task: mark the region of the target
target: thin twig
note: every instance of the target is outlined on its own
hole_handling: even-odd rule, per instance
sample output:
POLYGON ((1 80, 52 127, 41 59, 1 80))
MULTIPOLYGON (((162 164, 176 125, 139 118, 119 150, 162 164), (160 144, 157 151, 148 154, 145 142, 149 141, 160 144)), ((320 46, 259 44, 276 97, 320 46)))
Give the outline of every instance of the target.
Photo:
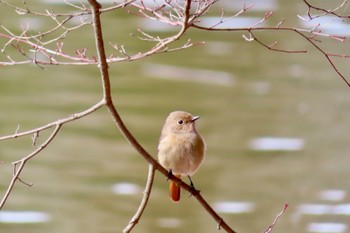
POLYGON ((103 99, 101 101, 94 105, 84 111, 77 113, 74 114, 65 118, 60 119, 42 126, 27 131, 21 132, 19 132, 19 126, 16 130, 14 134, 12 134, 0 137, 0 141, 18 138, 19 137, 21 137, 32 134, 35 134, 47 129, 55 126, 58 124, 64 124, 81 118, 88 115, 102 107, 105 103, 103 99))
MULTIPOLYGON (((252 38, 256 40, 260 44, 266 48, 273 51, 287 53, 304 53, 308 51, 304 50, 289 50, 272 48, 270 45, 267 45, 262 42, 254 37, 252 33, 254 31, 290 31, 295 33, 302 37, 307 41, 317 50, 324 55, 327 61, 338 75, 345 82, 348 87, 350 87, 350 82, 346 78, 343 73, 342 74, 338 68, 330 58, 335 56, 345 58, 350 58, 350 55, 343 55, 329 54, 322 49, 315 41, 315 39, 304 34, 306 32, 313 34, 319 34, 313 31, 301 29, 286 27, 267 27, 245 28, 213 28, 202 26, 193 23, 193 27, 201 30, 216 31, 232 31, 230 32, 237 31, 235 32, 242 31, 247 31, 251 33, 252 38)), ((334 37, 330 35, 324 34, 331 38, 334 37)))
POLYGON ((286 53, 307 53, 307 50, 293 50, 279 49, 273 47, 279 43, 277 41, 270 45, 268 45, 266 44, 256 37, 252 31, 253 30, 249 30, 250 36, 251 36, 250 40, 252 41, 256 41, 257 42, 262 46, 272 51, 286 53))
POLYGON ((270 233, 275 225, 276 225, 279 219, 284 213, 288 207, 288 206, 287 202, 284 207, 280 213, 278 214, 277 215, 274 220, 272 224, 268 226, 268 228, 262 233, 270 233))
POLYGON ((306 0, 303 0, 303 1, 308 7, 307 14, 308 16, 311 20, 317 18, 321 17, 328 14, 331 15, 335 16, 338 18, 350 19, 350 15, 343 15, 336 13, 339 10, 345 6, 348 2, 348 0, 345 0, 339 5, 333 9, 327 9, 319 7, 316 6, 310 3, 306 0), (312 9, 318 11, 323 12, 323 14, 319 15, 312 15, 311 11, 312 9))
POLYGON ((123 229, 123 233, 127 233, 131 232, 131 231, 139 221, 146 207, 152 190, 154 179, 155 169, 153 165, 154 164, 149 164, 149 168, 147 182, 143 193, 143 197, 139 207, 135 214, 132 218, 127 226, 123 229))
POLYGON ((21 182, 23 182, 19 177, 27 161, 29 160, 43 150, 55 137, 59 131, 62 125, 61 123, 57 123, 55 128, 54 130, 45 142, 44 142, 34 151, 25 157, 17 161, 13 162, 13 165, 15 169, 16 167, 14 174, 4 195, 0 203, 0 209, 2 209, 2 208, 6 202, 17 180, 21 180, 21 182), (18 169, 16 166, 19 164, 18 169))
POLYGON ((50 144, 60 130, 61 126, 69 122, 76 120, 89 114, 97 110, 105 104, 104 99, 93 106, 86 110, 82 112, 74 114, 70 116, 50 123, 41 127, 40 127, 20 133, 19 133, 17 128, 15 133, 11 135, 0 137, 0 141, 10 139, 12 139, 32 134, 36 134, 42 131, 55 126, 54 130, 45 142, 41 144, 38 148, 28 155, 19 160, 12 163, 14 167, 13 166, 14 171, 13 176, 5 193, 2 198, 0 205, 0 209, 3 207, 12 191, 17 180, 29 186, 33 185, 32 184, 25 182, 19 177, 21 173, 25 166, 26 162, 41 152, 45 148, 50 144))

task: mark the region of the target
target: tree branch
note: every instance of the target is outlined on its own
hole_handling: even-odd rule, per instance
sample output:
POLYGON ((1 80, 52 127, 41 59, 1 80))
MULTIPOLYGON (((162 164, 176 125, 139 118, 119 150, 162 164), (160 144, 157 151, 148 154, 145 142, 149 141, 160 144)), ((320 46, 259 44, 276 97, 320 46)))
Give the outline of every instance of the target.
POLYGON ((19 132, 19 125, 13 134, 0 137, 0 141, 2 141, 12 139, 16 139, 16 138, 38 133, 49 128, 56 126, 57 124, 61 124, 62 125, 69 122, 79 119, 92 113, 96 111, 100 108, 105 104, 104 100, 101 100, 101 101, 94 105, 88 109, 79 113, 75 113, 70 116, 58 120, 47 124, 43 126, 26 131, 22 132, 19 132))
POLYGON ((142 193, 144 194, 142 200, 138 209, 135 214, 132 218, 127 226, 123 229, 123 233, 129 233, 136 225, 139 221, 146 207, 152 190, 154 179, 155 169, 153 165, 154 164, 149 164, 149 168, 147 181, 144 192, 142 193))
POLYGON ((277 215, 271 225, 267 226, 269 227, 262 233, 270 233, 274 227, 277 223, 279 219, 284 213, 287 209, 288 208, 288 204, 286 203, 284 207, 280 213, 278 214, 277 215))
POLYGON ((45 142, 43 143, 34 151, 32 153, 21 159, 12 163, 14 167, 14 173, 10 183, 0 203, 0 209, 2 209, 2 208, 6 202, 17 180, 21 180, 19 177, 27 161, 29 160, 42 151, 55 137, 59 131, 62 125, 62 123, 56 123, 56 126, 54 130, 45 142), (19 165, 17 169, 17 167, 18 163, 19 165))
POLYGON ((317 50, 324 55, 327 61, 342 80, 346 83, 348 87, 350 87, 350 83, 343 74, 339 70, 331 59, 331 57, 337 57, 350 58, 350 55, 344 55, 330 54, 324 51, 315 41, 315 37, 310 37, 304 34, 306 32, 317 35, 326 36, 333 39, 339 40, 339 37, 334 36, 327 34, 321 34, 312 30, 307 30, 295 28, 285 27, 256 27, 250 28, 252 27, 246 28, 216 28, 201 26, 197 24, 192 24, 193 27, 201 30, 216 31, 221 31, 219 32, 228 31, 234 32, 243 31, 248 31, 252 37, 251 39, 245 37, 245 39, 251 41, 255 40, 264 47, 270 50, 278 52, 291 53, 306 53, 308 50, 296 50, 274 49, 271 45, 267 45, 255 37, 252 32, 257 31, 289 31, 293 32, 297 34, 303 38, 317 50))
POLYGON ((27 183, 23 181, 19 177, 27 161, 28 161, 39 153, 50 144, 57 134, 62 126, 66 123, 79 119, 95 111, 104 105, 104 101, 100 101, 100 102, 96 104, 88 109, 82 112, 74 114, 68 117, 55 121, 43 126, 30 130, 18 134, 19 128, 17 128, 14 134, 0 137, 0 141, 8 140, 9 139, 13 139, 27 135, 34 134, 33 143, 35 142, 35 138, 38 133, 42 131, 55 126, 54 130, 45 142, 41 144, 38 148, 28 155, 19 160, 12 163, 13 165, 14 173, 10 183, 0 203, 0 210, 1 210, 9 196, 12 191, 17 180, 27 185, 32 186, 27 183))
MULTIPOLYGON (((157 170, 165 176, 168 177, 168 172, 164 167, 163 167, 147 152, 126 127, 117 110, 115 106, 112 101, 108 68, 104 47, 104 42, 102 33, 102 29, 100 19, 100 11, 101 5, 97 1, 93 0, 88 0, 92 8, 93 16, 93 20, 95 39, 96 46, 98 53, 98 61, 103 85, 104 97, 106 105, 114 120, 118 128, 127 140, 143 158, 157 170)), ((180 180, 174 176, 169 177, 179 185, 186 190, 193 194, 201 204, 208 212, 217 221, 218 225, 230 233, 235 233, 235 231, 230 228, 209 205, 200 194, 198 190, 193 190, 193 188, 180 180)), ((182 30, 176 35, 164 43, 159 43, 152 51, 156 51, 164 47, 166 44, 174 41, 181 37, 185 32, 187 28, 188 22, 187 23, 188 17, 183 22, 182 26, 182 30)), ((190 8, 190 4, 191 0, 187 0, 185 6, 186 8, 185 13, 190 8)))
POLYGON ((348 0, 345 0, 339 5, 333 9, 327 9, 319 7, 316 6, 308 2, 310 1, 306 0, 303 0, 303 1, 308 7, 307 13, 308 17, 312 20, 312 19, 320 17, 327 14, 335 16, 338 18, 350 19, 350 15, 342 15, 335 12, 337 11, 344 7, 348 2, 348 0), (312 15, 311 11, 312 9, 318 11, 325 13, 321 15, 312 15))

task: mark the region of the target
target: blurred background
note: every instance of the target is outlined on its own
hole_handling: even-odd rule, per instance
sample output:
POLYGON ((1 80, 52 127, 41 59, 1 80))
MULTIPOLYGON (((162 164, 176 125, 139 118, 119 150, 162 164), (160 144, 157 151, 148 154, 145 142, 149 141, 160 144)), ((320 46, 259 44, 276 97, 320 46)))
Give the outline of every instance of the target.
MULTIPOLYGON (((192 180, 203 196, 233 229, 239 232, 263 232, 288 202, 289 207, 272 232, 349 232, 350 224, 349 113, 350 96, 349 88, 334 71, 323 55, 301 37, 292 32, 262 31, 254 34, 268 45, 278 41, 278 48, 289 50, 309 50, 304 54, 290 54, 270 51, 253 41, 248 43, 242 36, 250 37, 247 32, 229 32, 221 33, 192 29, 175 45, 180 46, 190 38, 192 42, 206 42, 202 45, 176 52, 160 54, 136 61, 111 64, 110 70, 114 101, 127 126, 143 146, 156 158, 158 140, 163 123, 170 111, 183 110, 202 117, 196 126, 207 142, 207 155, 204 164, 192 180)), ((148 165, 119 133, 106 109, 102 109, 84 118, 64 125, 57 137, 45 150, 27 163, 20 177, 26 182, 33 183, 32 188, 18 182, 0 214, 0 230, 7 233, 32 233, 121 232, 138 208, 147 176, 148 165)), ((102 98, 99 70, 94 66, 56 66, 19 65, 0 67, 0 136, 14 133, 18 126, 20 131, 28 130, 87 109, 102 98)), ((179 204, 172 203, 168 197, 168 184, 165 177, 157 173, 147 210, 133 231, 137 233, 158 232, 216 232, 217 224, 193 198, 188 198, 185 191, 179 204)), ((310 29, 321 22, 323 32, 346 36, 350 35, 349 22, 328 17, 309 22, 300 19, 306 16, 307 8, 303 1, 268 0, 246 2, 256 4, 245 14, 225 24, 234 27, 246 27, 259 21, 269 10, 274 15, 260 26, 274 27, 285 18, 284 26, 310 29)), ((133 54, 151 48, 153 44, 139 39, 138 27, 148 33, 162 37, 176 33, 178 28, 155 23, 122 11, 103 14, 103 27, 108 54, 121 55, 108 46, 109 42, 123 45, 128 53, 133 54)), ((0 187, 2 196, 12 176, 12 163, 33 151, 31 136, 0 143, 0 187)), ((4 5, 0 5, 0 23, 20 35, 22 25, 29 25, 29 32, 47 31, 54 24, 47 19, 31 15, 20 15, 4 5)), ((89 57, 95 53, 91 26, 86 26, 67 35, 63 47, 73 55, 76 49, 87 48, 89 57)), ((47 9, 57 12, 72 12, 76 10, 60 1, 34 0, 26 3, 30 9, 43 12, 47 9)), ((208 16, 219 17, 223 7, 228 16, 242 9, 244 1, 225 0, 218 3, 208 16)), ((349 43, 323 38, 319 44, 326 52, 349 54, 349 43)), ((349 80, 349 60, 337 58, 333 61, 349 80)), ((316 1, 321 7, 334 8, 343 1, 316 1)), ((40 133, 37 145, 49 135, 50 131, 40 133)), ((203 23, 208 23, 220 18, 204 18, 203 23)), ((1 48, 8 41, 0 38, 1 48)), ((6 55, 0 54, 1 61, 6 61, 6 55)))

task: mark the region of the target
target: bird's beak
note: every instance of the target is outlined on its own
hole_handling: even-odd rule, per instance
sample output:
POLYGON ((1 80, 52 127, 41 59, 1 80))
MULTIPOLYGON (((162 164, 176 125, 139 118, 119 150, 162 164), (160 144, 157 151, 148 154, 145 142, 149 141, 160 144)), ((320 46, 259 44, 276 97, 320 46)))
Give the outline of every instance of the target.
POLYGON ((191 122, 193 122, 199 119, 201 117, 197 116, 193 116, 191 120, 191 122))

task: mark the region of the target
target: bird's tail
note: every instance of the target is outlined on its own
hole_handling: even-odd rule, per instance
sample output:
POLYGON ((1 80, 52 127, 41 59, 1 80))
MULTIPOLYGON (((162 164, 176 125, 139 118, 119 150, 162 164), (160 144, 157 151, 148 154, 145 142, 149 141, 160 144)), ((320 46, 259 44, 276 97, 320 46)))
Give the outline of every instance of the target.
MULTIPOLYGON (((170 182, 169 189, 169 195, 173 202, 179 202, 180 200, 181 192, 181 188, 176 183, 171 180, 170 182)), ((176 177, 180 179, 181 177, 181 175, 175 175, 176 177)))

